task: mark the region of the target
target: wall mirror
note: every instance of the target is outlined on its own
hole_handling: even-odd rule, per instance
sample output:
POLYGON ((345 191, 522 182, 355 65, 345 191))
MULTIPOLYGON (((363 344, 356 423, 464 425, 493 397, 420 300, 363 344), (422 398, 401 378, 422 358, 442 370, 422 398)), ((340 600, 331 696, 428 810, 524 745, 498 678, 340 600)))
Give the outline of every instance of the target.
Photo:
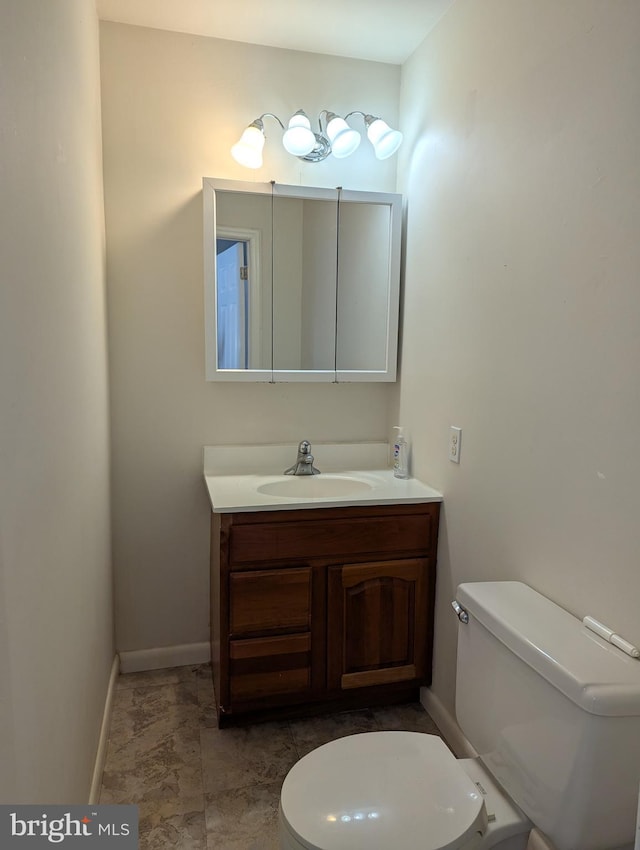
POLYGON ((401 201, 400 195, 209 179, 203 179, 204 222, 206 378, 213 381, 394 381, 396 377, 400 261, 401 201))

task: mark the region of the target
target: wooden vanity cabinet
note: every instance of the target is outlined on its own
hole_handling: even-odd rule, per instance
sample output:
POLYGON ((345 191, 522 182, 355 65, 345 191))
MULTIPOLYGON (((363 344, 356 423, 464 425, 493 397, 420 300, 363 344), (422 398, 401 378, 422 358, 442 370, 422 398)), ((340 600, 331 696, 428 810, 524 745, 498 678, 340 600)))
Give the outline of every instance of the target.
POLYGON ((419 685, 430 683, 439 502, 422 504, 211 514, 211 636, 213 673, 219 725, 244 717, 281 716, 415 699, 419 685))

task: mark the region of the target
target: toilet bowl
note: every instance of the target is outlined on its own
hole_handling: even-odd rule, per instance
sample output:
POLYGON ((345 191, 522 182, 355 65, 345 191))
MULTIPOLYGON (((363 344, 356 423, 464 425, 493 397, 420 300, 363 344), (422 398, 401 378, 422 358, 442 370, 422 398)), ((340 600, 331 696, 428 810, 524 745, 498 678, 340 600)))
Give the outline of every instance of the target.
POLYGON ((504 795, 476 760, 456 760, 438 736, 413 732, 389 731, 359 734, 339 739, 320 747, 303 758, 292 768, 283 784, 280 807, 280 850, 442 850, 472 850, 496 846, 503 850, 524 850, 531 823, 504 795))

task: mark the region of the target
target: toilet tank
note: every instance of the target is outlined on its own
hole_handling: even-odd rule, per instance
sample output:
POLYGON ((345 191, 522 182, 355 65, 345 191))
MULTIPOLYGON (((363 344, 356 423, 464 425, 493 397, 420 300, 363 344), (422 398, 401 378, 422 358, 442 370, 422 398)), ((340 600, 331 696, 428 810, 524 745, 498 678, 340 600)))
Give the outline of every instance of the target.
POLYGON ((586 629, 580 620, 521 582, 481 582, 460 584, 455 599, 469 613, 468 623, 460 623, 458 633, 456 712, 458 724, 483 761, 510 796, 560 850, 613 850, 633 845, 640 780, 640 663, 586 629))

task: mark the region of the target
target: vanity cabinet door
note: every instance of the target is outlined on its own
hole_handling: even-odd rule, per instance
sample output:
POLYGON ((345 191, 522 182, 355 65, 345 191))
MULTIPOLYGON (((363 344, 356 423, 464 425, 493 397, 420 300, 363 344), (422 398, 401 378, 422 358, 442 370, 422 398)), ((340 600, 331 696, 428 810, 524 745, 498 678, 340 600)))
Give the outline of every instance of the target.
POLYGON ((426 672, 430 588, 428 559, 417 558, 370 563, 349 564, 331 567, 329 571, 328 602, 328 688, 343 690, 408 681, 424 680, 426 672))

